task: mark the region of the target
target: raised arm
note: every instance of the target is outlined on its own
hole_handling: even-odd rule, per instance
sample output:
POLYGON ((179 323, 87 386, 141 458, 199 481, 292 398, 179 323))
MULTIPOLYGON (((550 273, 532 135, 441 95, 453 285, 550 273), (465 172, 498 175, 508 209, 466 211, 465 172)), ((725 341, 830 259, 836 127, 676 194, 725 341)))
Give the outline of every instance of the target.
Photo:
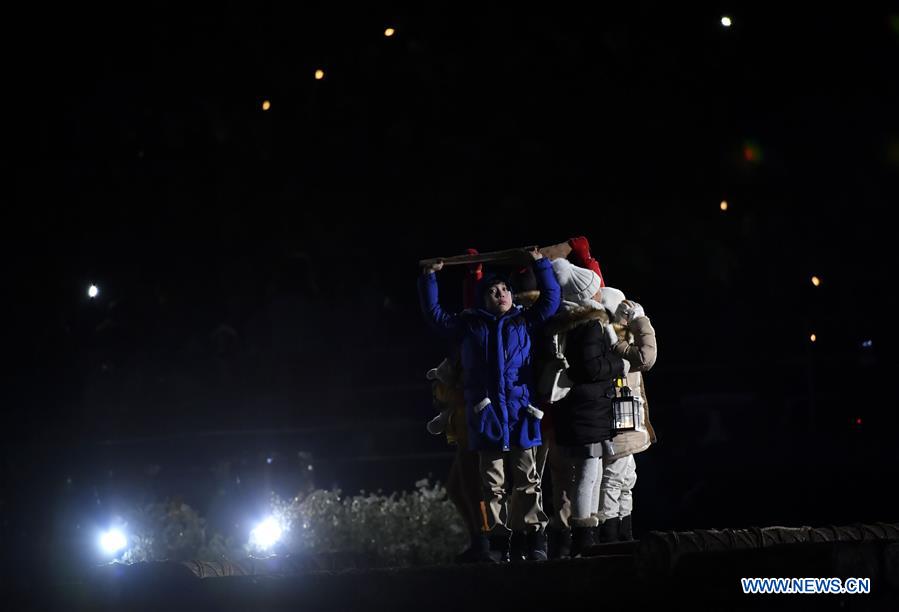
POLYGON ((653 367, 657 356, 657 345, 655 331, 640 304, 625 299, 619 306, 615 316, 625 324, 634 338, 633 343, 622 339, 613 348, 615 353, 629 362, 633 371, 648 371, 653 367))
POLYGON ((438 292, 438 286, 436 274, 443 266, 442 261, 423 267, 418 280, 418 286, 421 309, 426 321, 440 334, 445 337, 454 337, 460 332, 460 322, 459 317, 445 312, 439 303, 438 292))
POLYGON ((552 267, 548 259, 541 254, 536 249, 530 253, 534 260, 532 264, 540 296, 533 306, 528 309, 524 315, 527 321, 531 325, 543 323, 555 314, 558 309, 561 299, 561 290, 553 272, 552 267))

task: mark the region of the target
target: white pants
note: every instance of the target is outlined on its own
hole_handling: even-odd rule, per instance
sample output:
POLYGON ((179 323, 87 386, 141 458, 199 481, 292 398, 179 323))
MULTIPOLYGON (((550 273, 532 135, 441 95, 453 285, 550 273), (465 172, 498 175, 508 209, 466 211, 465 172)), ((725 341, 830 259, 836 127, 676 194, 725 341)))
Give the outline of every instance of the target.
POLYGON ((571 501, 571 519, 586 519, 590 518, 595 507, 594 493, 601 478, 602 460, 597 457, 570 459, 574 468, 574 477, 571 487, 569 497, 571 501))
POLYGON ((600 522, 616 517, 624 518, 630 515, 633 509, 633 499, 632 492, 637 479, 634 455, 629 455, 613 461, 603 461, 603 466, 601 482, 599 489, 597 512, 600 522))

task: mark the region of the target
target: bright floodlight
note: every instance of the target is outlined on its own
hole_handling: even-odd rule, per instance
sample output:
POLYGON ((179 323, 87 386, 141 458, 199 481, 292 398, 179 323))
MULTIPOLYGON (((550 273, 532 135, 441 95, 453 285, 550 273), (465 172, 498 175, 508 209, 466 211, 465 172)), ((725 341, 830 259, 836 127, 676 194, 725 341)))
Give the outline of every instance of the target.
POLYGON ((725 27, 729 27, 733 24, 731 18, 727 16, 723 16, 721 19, 721 24, 725 27))
POLYGON ((98 296, 99 291, 98 287, 95 285, 91 284, 88 290, 88 295, 90 298, 94 298, 98 296))
POLYGON ((100 538, 100 545, 103 552, 109 555, 113 555, 124 549, 127 545, 127 540, 123 532, 118 529, 112 529, 103 533, 100 538))
POLYGON ((250 544, 260 549, 267 549, 274 545, 280 538, 282 534, 282 529, 275 518, 269 517, 253 529, 250 534, 250 544))

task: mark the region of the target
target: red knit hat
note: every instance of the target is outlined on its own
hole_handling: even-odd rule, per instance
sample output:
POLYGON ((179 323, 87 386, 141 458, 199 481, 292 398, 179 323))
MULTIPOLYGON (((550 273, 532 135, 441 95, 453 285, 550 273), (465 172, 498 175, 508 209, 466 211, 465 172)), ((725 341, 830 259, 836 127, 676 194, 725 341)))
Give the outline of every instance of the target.
MULTIPOLYGON (((468 264, 468 272, 465 277, 463 283, 463 308, 474 308, 478 306, 477 295, 477 284, 483 277, 483 263, 468 264)), ((478 254, 477 250, 473 248, 467 248, 465 254, 474 255, 478 254)))
POLYGON ((604 277, 601 271, 597 260, 591 256, 590 245, 586 237, 582 236, 578 236, 570 239, 568 242, 572 249, 569 258, 573 264, 593 271, 600 277, 600 287, 605 287, 604 277))

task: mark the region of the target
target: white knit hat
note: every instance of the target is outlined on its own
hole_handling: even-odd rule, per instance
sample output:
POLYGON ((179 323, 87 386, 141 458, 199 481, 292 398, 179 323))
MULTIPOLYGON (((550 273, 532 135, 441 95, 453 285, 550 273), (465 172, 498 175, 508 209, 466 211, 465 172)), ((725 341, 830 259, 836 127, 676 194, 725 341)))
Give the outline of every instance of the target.
POLYGON ((559 258, 552 261, 553 270, 562 291, 563 300, 579 303, 584 303, 591 299, 600 290, 601 280, 599 276, 591 270, 579 267, 572 264, 564 258, 559 258))
POLYGON ((614 316, 620 303, 626 299, 624 293, 618 289, 606 286, 602 288, 601 302, 604 308, 608 310, 610 314, 614 316))

